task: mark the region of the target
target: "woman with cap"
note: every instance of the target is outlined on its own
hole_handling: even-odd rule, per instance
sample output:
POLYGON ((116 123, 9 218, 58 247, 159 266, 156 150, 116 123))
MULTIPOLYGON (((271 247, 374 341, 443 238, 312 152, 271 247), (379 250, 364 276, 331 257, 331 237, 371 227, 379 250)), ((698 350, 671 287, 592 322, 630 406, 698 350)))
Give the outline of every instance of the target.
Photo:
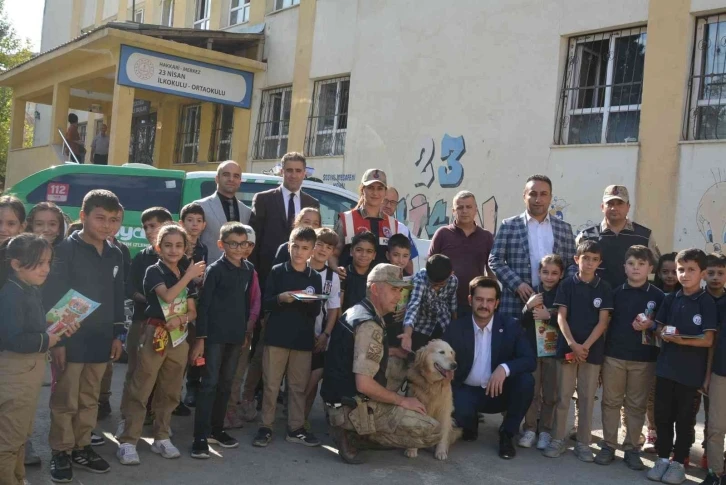
POLYGON ((387 188, 387 181, 385 172, 376 168, 365 171, 359 188, 360 200, 356 207, 340 214, 335 226, 335 230, 339 237, 339 242, 334 255, 330 262, 332 267, 338 267, 342 277, 346 276, 343 268, 351 262, 350 245, 353 237, 360 232, 369 231, 377 237, 377 253, 373 264, 385 263, 389 238, 398 232, 398 223, 394 217, 386 215, 383 211, 383 203, 387 188))

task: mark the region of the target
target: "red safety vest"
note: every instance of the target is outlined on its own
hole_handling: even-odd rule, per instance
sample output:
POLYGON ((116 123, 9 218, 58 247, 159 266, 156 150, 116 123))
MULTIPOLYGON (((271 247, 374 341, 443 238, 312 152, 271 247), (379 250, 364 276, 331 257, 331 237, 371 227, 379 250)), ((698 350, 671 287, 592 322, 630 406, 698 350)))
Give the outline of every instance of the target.
MULTIPOLYGON (((344 240, 346 245, 352 244, 353 237, 358 234, 365 231, 371 231, 371 226, 370 219, 364 218, 358 209, 354 209, 349 211, 340 213, 340 218, 342 222, 344 240)), ((398 233, 398 224, 395 218, 391 216, 384 215, 384 219, 379 222, 379 227, 378 242, 379 246, 388 246, 388 241, 391 236, 398 233)))

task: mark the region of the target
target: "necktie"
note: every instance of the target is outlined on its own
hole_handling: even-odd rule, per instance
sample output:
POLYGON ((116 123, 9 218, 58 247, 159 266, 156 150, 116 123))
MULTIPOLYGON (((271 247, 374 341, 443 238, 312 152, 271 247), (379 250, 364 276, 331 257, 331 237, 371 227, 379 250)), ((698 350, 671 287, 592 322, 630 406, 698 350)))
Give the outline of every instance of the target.
POLYGON ((295 205, 294 201, 295 193, 290 193, 288 204, 287 212, 287 216, 288 228, 292 229, 295 216, 295 205))
POLYGON ((233 200, 229 200, 227 201, 228 209, 228 222, 236 220, 235 219, 235 214, 233 204, 233 200))

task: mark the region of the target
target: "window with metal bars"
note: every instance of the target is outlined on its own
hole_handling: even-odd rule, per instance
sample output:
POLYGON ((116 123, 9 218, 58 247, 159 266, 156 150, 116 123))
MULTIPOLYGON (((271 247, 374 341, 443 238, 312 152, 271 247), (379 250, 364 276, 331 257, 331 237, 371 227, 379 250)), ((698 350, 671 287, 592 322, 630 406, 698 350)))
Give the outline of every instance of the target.
POLYGON ((350 81, 350 76, 318 81, 315 84, 309 120, 308 121, 305 148, 305 153, 309 156, 338 156, 344 154, 347 128, 348 104, 350 81))
POLYGON ((209 28, 210 10, 211 0, 196 0, 195 7, 195 12, 193 25, 193 29, 208 30, 209 28))
POLYGON ((643 81, 643 73, 647 36, 645 26, 616 31, 592 34, 571 38, 569 42, 568 59, 565 69, 555 125, 554 143, 563 145, 582 144, 621 143, 634 142, 638 140, 643 81))
POLYGON ((726 14, 720 14, 697 19, 697 23, 693 49, 693 57, 689 82, 687 110, 684 115, 683 128, 683 139, 691 140, 726 139, 726 14))
POLYGON ((231 26, 244 23, 249 21, 250 0, 231 0, 230 7, 230 16, 229 25, 231 26))
POLYGON ((196 163, 198 158, 201 109, 201 104, 181 106, 179 124, 176 138, 176 142, 174 163, 180 164, 191 163, 196 163))
POLYGON ((209 162, 230 160, 231 152, 231 141, 233 129, 234 111, 234 107, 226 105, 217 104, 215 106, 214 127, 210 144, 208 159, 209 162))
POLYGON ((279 88, 263 91, 256 130, 253 159, 280 159, 287 151, 291 104, 292 86, 287 86, 279 88))

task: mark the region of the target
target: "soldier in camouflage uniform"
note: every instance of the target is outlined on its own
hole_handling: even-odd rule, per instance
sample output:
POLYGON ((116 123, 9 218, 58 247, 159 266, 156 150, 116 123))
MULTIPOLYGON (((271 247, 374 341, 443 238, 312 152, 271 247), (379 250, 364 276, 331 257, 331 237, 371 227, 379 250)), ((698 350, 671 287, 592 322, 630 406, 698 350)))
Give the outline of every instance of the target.
POLYGON ((392 312, 400 298, 401 288, 410 285, 402 279, 401 268, 387 264, 379 264, 370 273, 367 280, 368 297, 345 313, 334 328, 326 358, 321 395, 326 404, 330 424, 339 449, 339 455, 347 463, 361 463, 353 442, 369 441, 383 446, 402 448, 425 448, 435 445, 440 439, 440 426, 436 420, 428 416, 422 403, 415 398, 405 397, 386 389, 386 370, 388 358, 388 343, 382 315, 392 312))

